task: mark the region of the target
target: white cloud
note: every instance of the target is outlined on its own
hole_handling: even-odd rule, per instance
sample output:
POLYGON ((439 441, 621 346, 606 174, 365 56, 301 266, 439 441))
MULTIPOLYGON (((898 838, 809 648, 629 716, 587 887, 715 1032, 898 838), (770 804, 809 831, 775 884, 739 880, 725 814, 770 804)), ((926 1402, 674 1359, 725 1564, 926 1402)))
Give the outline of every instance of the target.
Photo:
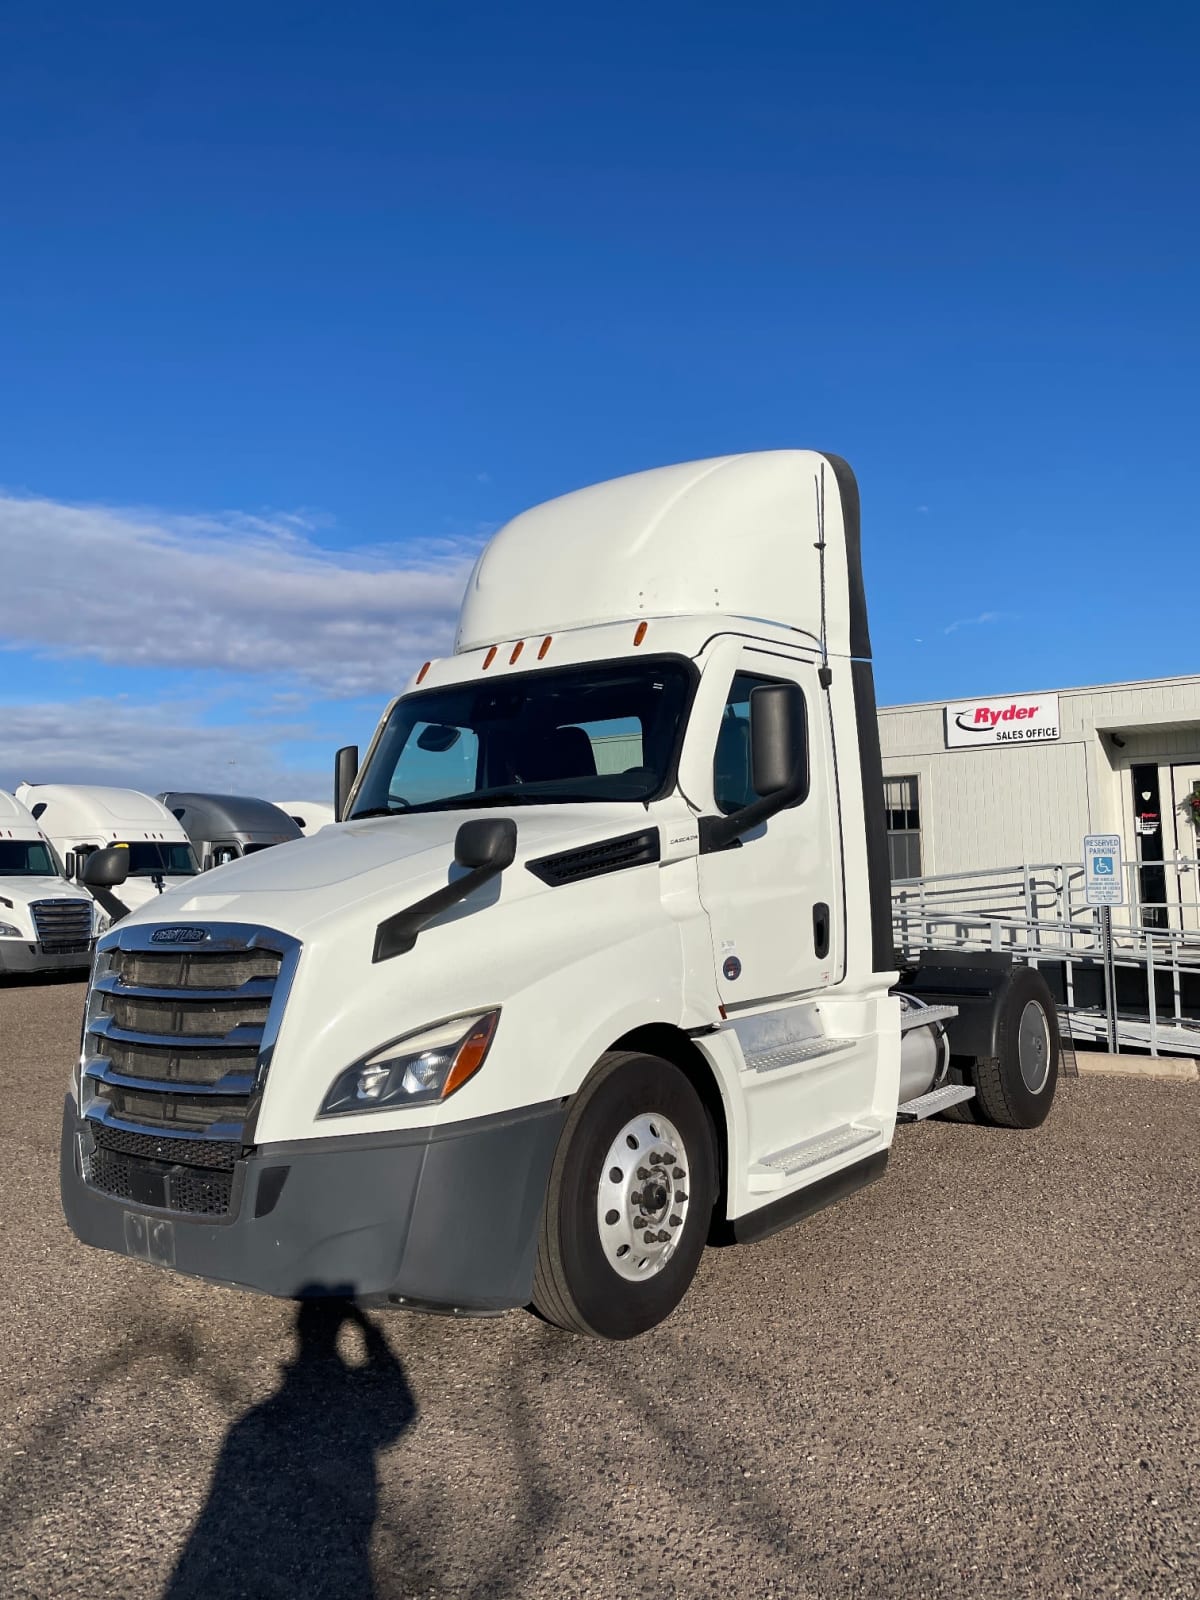
POLYGON ((195 720, 196 707, 186 704, 147 705, 130 701, 95 698, 77 702, 0 706, 0 787, 12 789, 21 781, 99 783, 135 788, 151 794, 171 789, 325 799, 332 789, 332 741, 326 758, 323 739, 315 738, 307 726, 281 723, 270 727, 202 724, 195 720), (298 764, 286 757, 279 746, 312 739, 312 763, 298 764))
POLYGON ((985 611, 974 617, 955 620, 943 629, 944 634, 949 635, 964 628, 992 624, 1008 620, 1013 620, 1011 614, 997 611, 985 611))
POLYGON ((457 606, 478 545, 472 540, 429 541, 424 559, 385 545, 349 552, 325 550, 312 538, 313 520, 299 516, 182 516, 0 495, 0 637, 7 645, 59 657, 85 657, 120 665, 281 675, 317 685, 325 695, 389 694, 415 661, 450 650, 457 606))

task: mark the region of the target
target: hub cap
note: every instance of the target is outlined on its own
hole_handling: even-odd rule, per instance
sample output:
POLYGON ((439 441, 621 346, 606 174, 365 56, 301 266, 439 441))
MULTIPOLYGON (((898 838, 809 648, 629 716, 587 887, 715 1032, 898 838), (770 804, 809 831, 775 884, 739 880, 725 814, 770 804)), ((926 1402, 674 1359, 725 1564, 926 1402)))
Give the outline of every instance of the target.
POLYGON ((624 1279, 640 1281, 658 1274, 670 1258, 684 1232, 689 1204, 689 1165, 684 1144, 673 1124, 661 1115, 649 1112, 631 1120, 618 1132, 603 1162, 597 1194, 597 1226, 602 1247, 609 1265, 624 1279))
POLYGON ((1021 1016, 1018 1035, 1018 1049, 1020 1069, 1025 1086, 1033 1095, 1042 1091, 1048 1078, 1051 1052, 1048 1021, 1043 1007, 1039 1002, 1032 1000, 1026 1004, 1021 1016))

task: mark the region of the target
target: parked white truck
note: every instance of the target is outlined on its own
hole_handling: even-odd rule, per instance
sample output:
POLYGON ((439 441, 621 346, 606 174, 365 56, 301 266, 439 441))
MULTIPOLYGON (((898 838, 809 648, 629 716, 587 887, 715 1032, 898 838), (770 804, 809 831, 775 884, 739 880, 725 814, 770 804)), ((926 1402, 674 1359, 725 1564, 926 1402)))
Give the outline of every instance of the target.
MULTIPOLYGON (((1045 1118, 1056 1086, 1055 1008, 1039 975, 1000 958, 935 956, 899 981, 894 962, 881 776, 854 475, 839 457, 784 450, 673 466, 594 486, 523 513, 491 539, 468 582, 453 656, 425 664, 383 717, 360 771, 354 750, 338 752, 337 823, 293 848, 235 862, 138 910, 101 940, 87 1003, 84 1046, 64 1108, 61 1179, 66 1216, 80 1239, 186 1273, 284 1296, 348 1294, 363 1303, 480 1314, 531 1304, 552 1322, 587 1335, 626 1338, 659 1323, 685 1294, 707 1240, 758 1239, 880 1176, 897 1123, 933 1112, 1026 1128, 1045 1118)), ((119 889, 121 851, 93 863, 119 889)))
MULTIPOLYGON (((158 800, 128 788, 91 785, 21 783, 15 796, 27 807, 58 853, 68 878, 82 883, 85 863, 94 851, 118 844, 127 850, 127 879, 122 894, 123 909, 138 909, 157 899, 165 890, 185 885, 200 869, 182 823, 158 800)), ((103 893, 98 896, 105 911, 112 913, 103 893)))
POLYGON ((87 971, 91 963, 94 936, 108 926, 108 920, 87 892, 66 881, 49 840, 27 808, 11 794, 0 789, 0 976, 63 970, 87 971))
POLYGON ((312 834, 335 820, 333 807, 327 803, 310 801, 277 801, 272 803, 291 818, 305 836, 312 834))

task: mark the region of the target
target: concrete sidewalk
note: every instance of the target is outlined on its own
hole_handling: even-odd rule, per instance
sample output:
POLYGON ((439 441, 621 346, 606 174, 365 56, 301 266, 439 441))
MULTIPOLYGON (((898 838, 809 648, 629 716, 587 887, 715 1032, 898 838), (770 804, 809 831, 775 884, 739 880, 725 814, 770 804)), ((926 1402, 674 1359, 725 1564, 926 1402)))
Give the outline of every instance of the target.
POLYGON ((1080 1075, 1116 1075, 1175 1081, 1200 1080, 1200 1069, 1193 1058, 1181 1056, 1165 1056, 1155 1057, 1130 1054, 1075 1050, 1075 1059, 1080 1075))

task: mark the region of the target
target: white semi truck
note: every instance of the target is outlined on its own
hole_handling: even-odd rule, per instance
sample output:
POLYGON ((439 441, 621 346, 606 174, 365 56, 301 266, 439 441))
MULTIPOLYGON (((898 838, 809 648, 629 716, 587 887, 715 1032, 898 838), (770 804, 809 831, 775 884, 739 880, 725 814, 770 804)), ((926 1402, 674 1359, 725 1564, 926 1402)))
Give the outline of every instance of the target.
MULTIPOLYGON (((127 880, 121 896, 121 910, 142 908, 168 889, 186 884, 200 870, 183 824, 158 800, 133 789, 94 785, 23 783, 17 788, 16 797, 27 807, 57 851, 69 879, 82 883, 85 863, 95 851, 118 844, 126 850, 127 880)), ((103 888, 97 896, 107 914, 113 914, 103 888)))
MULTIPOLYGON (((66 1217, 81 1240, 196 1276, 285 1296, 337 1294, 375 1305, 483 1314, 529 1305, 565 1329, 614 1339, 637 1335, 667 1317, 686 1291, 706 1242, 758 1239, 881 1176, 897 1124, 933 1113, 1022 1128, 1042 1122, 1055 1091, 1058 1041, 1054 1004, 1037 973, 1000 957, 932 956, 903 976, 895 968, 879 751, 854 476, 837 456, 782 450, 672 466, 597 485, 524 512, 491 539, 468 582, 452 657, 426 663, 384 715, 360 770, 353 749, 338 752, 335 825, 291 848, 232 863, 137 910, 101 940, 87 1002, 84 1045, 64 1109, 61 1179, 66 1217)), ((93 858, 90 874, 119 889, 122 851, 93 858)))
POLYGON ((0 789, 0 975, 72 970, 86 974, 91 964, 94 936, 109 924, 89 893, 66 881, 50 841, 26 807, 11 794, 0 789))

